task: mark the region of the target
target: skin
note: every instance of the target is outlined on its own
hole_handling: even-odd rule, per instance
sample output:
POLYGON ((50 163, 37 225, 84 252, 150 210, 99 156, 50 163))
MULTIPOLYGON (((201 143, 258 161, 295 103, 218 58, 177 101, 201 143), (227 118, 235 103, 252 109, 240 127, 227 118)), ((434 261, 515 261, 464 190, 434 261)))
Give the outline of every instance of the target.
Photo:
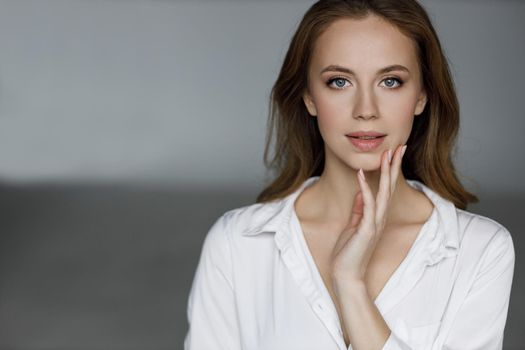
POLYGON ((361 19, 341 19, 332 23, 316 41, 308 73, 308 87, 302 98, 311 116, 316 118, 324 141, 326 158, 324 171, 317 182, 305 189, 294 205, 305 234, 322 235, 316 246, 319 267, 324 278, 335 298, 346 338, 350 337, 354 350, 381 349, 389 336, 391 331, 374 303, 367 280, 367 271, 371 261, 384 259, 399 260, 399 252, 391 251, 396 248, 395 242, 409 239, 399 233, 410 224, 425 222, 433 206, 426 196, 408 185, 401 169, 402 149, 409 137, 414 120, 424 109, 427 99, 422 80, 414 42, 389 23, 374 15, 361 19), (387 135, 379 147, 370 151, 361 151, 350 143, 346 133, 373 130, 387 135), (332 70, 321 72, 331 64, 351 69, 354 74, 332 70), (384 73, 377 73, 381 69, 396 64, 406 67, 408 72, 398 69, 384 73), (362 168, 364 177, 357 176, 362 168))

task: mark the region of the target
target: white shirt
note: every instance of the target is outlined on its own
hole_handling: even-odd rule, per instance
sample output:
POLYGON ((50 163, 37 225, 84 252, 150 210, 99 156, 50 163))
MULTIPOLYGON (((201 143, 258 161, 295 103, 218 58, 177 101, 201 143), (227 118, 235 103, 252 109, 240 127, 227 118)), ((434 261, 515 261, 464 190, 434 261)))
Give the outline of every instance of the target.
MULTIPOLYGON (((258 203, 228 211, 217 220, 206 236, 188 299, 187 313, 189 328, 184 341, 184 350, 342 350, 346 349, 340 323, 334 304, 311 255, 294 208, 295 200, 304 188, 320 178, 311 177, 299 189, 285 198, 271 203, 258 203)), ((422 227, 408 254, 389 279, 374 302, 391 330, 391 334, 381 350, 437 350, 502 349, 502 345, 513 277, 515 256, 512 237, 506 228, 492 219, 456 208, 453 203, 441 197, 419 181, 407 180, 409 185, 427 195, 434 205, 432 214, 422 227)))

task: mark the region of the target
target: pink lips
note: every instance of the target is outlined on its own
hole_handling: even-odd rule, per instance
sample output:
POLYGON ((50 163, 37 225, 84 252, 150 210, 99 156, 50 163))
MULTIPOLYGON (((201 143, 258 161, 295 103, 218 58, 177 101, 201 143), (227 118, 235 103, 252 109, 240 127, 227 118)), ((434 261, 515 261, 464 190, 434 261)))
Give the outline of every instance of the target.
POLYGON ((373 131, 357 131, 359 132, 355 132, 347 134, 347 136, 356 137, 367 136, 378 137, 382 136, 386 136, 386 134, 381 133, 373 131))
POLYGON ((354 132, 346 135, 352 144, 357 148, 362 151, 369 151, 373 150, 382 144, 386 135, 378 132, 370 131, 361 131, 357 132, 354 132), (358 138, 363 136, 373 137, 375 138, 368 139, 358 138))

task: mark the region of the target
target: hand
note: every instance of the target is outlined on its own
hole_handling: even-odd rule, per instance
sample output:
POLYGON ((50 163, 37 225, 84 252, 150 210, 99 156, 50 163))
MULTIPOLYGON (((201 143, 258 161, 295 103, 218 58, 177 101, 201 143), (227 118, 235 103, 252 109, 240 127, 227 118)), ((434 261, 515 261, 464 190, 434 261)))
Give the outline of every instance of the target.
POLYGON ((391 164, 388 159, 388 150, 383 153, 381 160, 381 171, 378 191, 375 200, 371 190, 364 176, 357 175, 360 189, 355 196, 350 219, 348 224, 340 235, 334 247, 332 263, 332 275, 334 283, 342 281, 349 282, 357 281, 364 282, 366 270, 370 259, 383 232, 385 226, 390 198, 394 192, 402 162, 402 145, 395 150, 391 164))

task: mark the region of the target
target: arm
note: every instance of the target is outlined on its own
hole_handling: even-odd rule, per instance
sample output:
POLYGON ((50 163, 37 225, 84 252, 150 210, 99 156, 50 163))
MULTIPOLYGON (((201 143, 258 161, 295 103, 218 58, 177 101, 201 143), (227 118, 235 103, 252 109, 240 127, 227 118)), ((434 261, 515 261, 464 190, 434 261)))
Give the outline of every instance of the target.
POLYGON ((220 349, 229 350, 241 349, 234 294, 231 272, 231 260, 229 244, 227 234, 227 218, 223 216, 217 220, 208 233, 204 241, 200 258, 190 292, 187 310, 189 328, 184 341, 184 350, 220 349))
POLYGON ((335 292, 340 302, 341 309, 344 326, 351 340, 353 350, 378 350, 383 349, 383 346, 389 337, 391 332, 385 321, 369 295, 364 281, 355 281, 357 282, 340 283, 334 282, 335 292))
POLYGON ((505 228, 500 228, 494 236, 488 247, 472 285, 466 297, 459 308, 455 318, 451 320, 450 332, 445 336, 443 348, 447 350, 464 349, 502 349, 503 338, 509 304, 514 269, 515 255, 514 247, 511 235, 505 228))
MULTIPOLYGON (((510 297, 513 276, 515 257, 514 247, 510 233, 504 229, 500 229, 493 239, 484 255, 480 268, 468 293, 455 315, 450 321, 450 327, 442 327, 441 331, 448 334, 438 334, 431 344, 426 345, 425 349, 455 350, 485 349, 490 350, 501 350, 510 297)), ((385 350, 418 350, 409 345, 411 339, 403 339, 394 332, 390 330, 374 304, 368 295, 364 283, 338 284, 336 288, 342 308, 345 327, 352 340, 354 350, 370 349, 385 350)))

